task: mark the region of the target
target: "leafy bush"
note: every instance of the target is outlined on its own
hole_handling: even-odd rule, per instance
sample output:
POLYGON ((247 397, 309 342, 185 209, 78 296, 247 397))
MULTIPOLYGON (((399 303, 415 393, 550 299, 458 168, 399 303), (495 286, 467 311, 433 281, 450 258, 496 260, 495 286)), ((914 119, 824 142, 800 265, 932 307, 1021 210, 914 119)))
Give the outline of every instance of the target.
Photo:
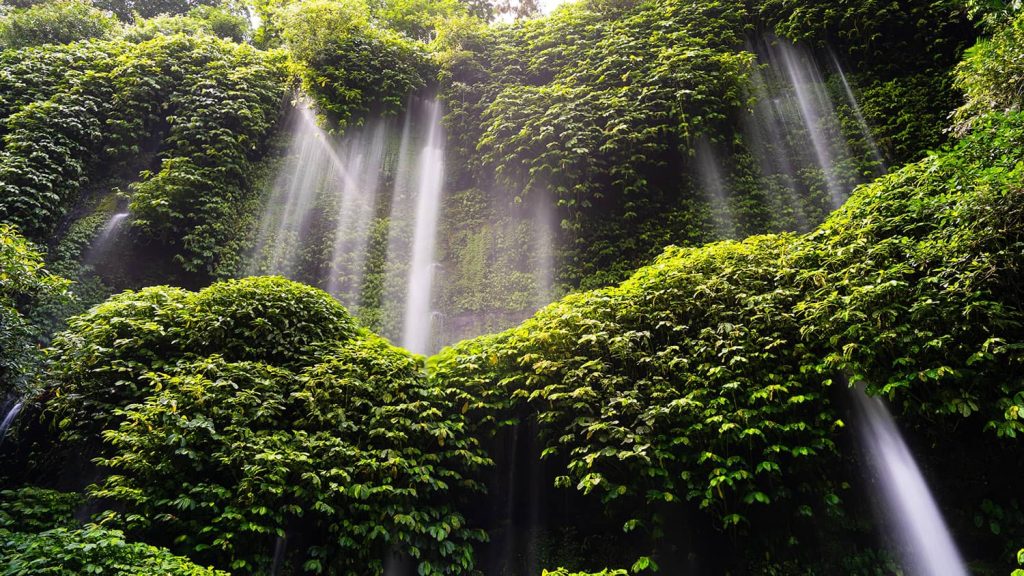
POLYGON ((245 42, 250 37, 250 24, 245 17, 222 8, 210 6, 199 6, 182 15, 162 15, 137 21, 134 26, 126 28, 122 36, 131 42, 139 42, 153 38, 158 35, 189 34, 202 33, 237 42, 245 42))
POLYGON ((15 9, 0 18, 0 49, 15 49, 46 44, 66 44, 81 40, 107 37, 119 27, 117 19, 94 7, 90 2, 83 0, 50 0, 27 8, 15 9))
POLYGON ((562 567, 557 570, 546 570, 543 572, 543 576, 629 576, 629 572, 622 570, 601 570, 603 571, 584 574, 583 572, 570 572, 562 567))
POLYGON ((178 15, 187 13, 197 8, 206 6, 215 7, 227 4, 219 0, 94 0, 94 4, 101 9, 110 11, 126 22, 132 22, 139 17, 148 18, 164 15, 178 15))
POLYGON ((991 39, 983 39, 969 51, 966 57, 956 70, 956 85, 966 94, 966 103, 956 111, 957 128, 961 132, 968 130, 976 119, 992 111, 1009 112, 1019 110, 1024 92, 1024 13, 999 28, 991 39))
POLYGON ((473 568, 472 544, 484 535, 468 525, 459 508, 462 497, 480 489, 472 474, 489 463, 471 435, 451 392, 428 382, 417 359, 357 329, 345 310, 326 293, 279 278, 250 278, 216 284, 197 293, 162 286, 120 295, 69 322, 69 329, 54 342, 49 377, 51 394, 45 408, 71 441, 102 433, 105 443, 99 463, 113 473, 92 490, 92 496, 124 506, 116 521, 155 542, 177 546, 188 554, 246 574, 268 571, 277 537, 288 545, 290 560, 315 573, 381 573, 384 559, 393 553, 412 558, 423 574, 462 574, 473 568))
MULTIPOLYGON (((617 287, 567 297, 511 331, 461 343, 432 359, 434 380, 462 391, 472 418, 484 435, 510 417, 537 419, 545 442, 544 455, 564 468, 555 485, 600 497, 628 531, 643 528, 656 533, 659 520, 654 504, 690 500, 709 512, 723 526, 742 531, 761 526, 758 542, 772 545, 763 523, 787 518, 787 535, 812 516, 842 513, 844 482, 833 473, 840 466, 835 445, 843 425, 829 389, 849 378, 893 399, 911 422, 964 422, 1007 443, 1024 433, 1024 381, 1020 377, 1024 315, 1017 274, 1024 262, 1024 221, 1019 183, 1024 173, 1024 114, 992 118, 956 146, 859 189, 849 202, 816 231, 804 236, 764 236, 692 249, 670 248, 659 260, 617 287)), ((983 473, 997 478, 997 467, 983 473)))
POLYGON ((152 389, 142 377, 151 370, 169 370, 180 360, 220 353, 232 360, 278 362, 288 365, 309 365, 319 345, 352 337, 357 329, 342 305, 318 290, 273 277, 255 278, 219 283, 197 293, 169 287, 154 287, 122 293, 82 315, 69 319, 68 329, 55 339, 51 353, 54 357, 49 377, 59 389, 60 397, 51 401, 51 408, 62 416, 62 428, 77 426, 104 428, 114 409, 146 398, 152 389))
POLYGON ((47 307, 59 304, 67 298, 68 281, 48 273, 44 268, 42 257, 36 248, 18 233, 16 229, 8 224, 0 223, 0 396, 14 392, 37 367, 40 361, 39 345, 43 343, 45 334, 37 321, 46 314, 47 307))
POLYGON ((964 48, 970 45, 976 33, 968 16, 967 2, 956 0, 760 0, 755 3, 758 20, 773 29, 778 35, 792 40, 830 46, 861 70, 872 70, 887 80, 895 73, 917 73, 924 69, 950 67, 958 61, 964 48))
POLYGON ((68 576, 87 573, 140 576, 155 574, 174 576, 227 576, 226 573, 200 567, 165 550, 139 543, 128 543, 122 533, 94 525, 80 526, 73 516, 75 510, 82 502, 82 495, 25 486, 14 490, 3 490, 0 494, 0 571, 9 576, 62 575, 68 576))
POLYGON ((283 38, 302 67, 303 89, 316 100, 321 111, 342 128, 349 124, 359 124, 369 112, 396 113, 404 109, 408 96, 426 85, 433 75, 431 62, 423 45, 412 41, 397 32, 370 24, 368 8, 365 3, 354 0, 304 0, 288 6, 282 17, 283 38))
POLYGON ((19 532, 40 532, 56 527, 73 527, 76 523, 73 517, 74 509, 83 502, 80 494, 65 493, 29 486, 12 490, 3 490, 0 494, 0 502, 4 503, 0 511, 0 530, 19 532))
POLYGON ((10 95, 3 150, 0 154, 0 218, 18 224, 30 238, 43 238, 77 201, 86 182, 133 159, 144 145, 151 145, 165 134, 159 171, 136 185, 132 208, 136 232, 172 248, 184 270, 226 277, 233 273, 259 208, 260 197, 250 186, 254 163, 262 155, 264 141, 275 126, 288 82, 281 56, 201 35, 157 36, 137 44, 113 41, 27 51, 28 62, 18 64, 19 54, 11 55, 10 84, 18 87, 10 95), (47 64, 49 59, 73 63, 62 78, 59 67, 47 64))
POLYGON ((241 253, 255 224, 261 198, 253 189, 254 164, 262 155, 266 138, 276 126, 287 81, 280 54, 267 54, 246 46, 205 38, 188 44, 196 53, 189 55, 193 66, 182 72, 179 89, 170 94, 165 105, 172 111, 167 117, 169 129, 162 155, 161 170, 134 186, 131 208, 135 224, 145 235, 177 245, 176 259, 186 271, 206 272, 214 277, 230 277, 237 270, 241 253))
POLYGON ((78 529, 56 528, 37 533, 0 533, 0 549, 3 559, 0 563, 5 575, 18 576, 56 575, 65 576, 94 573, 116 576, 145 576, 155 574, 171 576, 229 576, 226 572, 201 567, 164 549, 141 543, 128 542, 123 533, 93 525, 88 525, 78 529))

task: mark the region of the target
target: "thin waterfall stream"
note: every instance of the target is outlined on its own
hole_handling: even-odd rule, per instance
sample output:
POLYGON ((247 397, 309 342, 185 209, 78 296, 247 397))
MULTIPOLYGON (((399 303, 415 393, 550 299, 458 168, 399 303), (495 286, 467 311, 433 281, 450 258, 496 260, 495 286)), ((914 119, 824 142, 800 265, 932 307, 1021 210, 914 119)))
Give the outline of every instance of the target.
POLYGON ((865 393, 862 385, 852 391, 859 438, 871 469, 877 481, 887 514, 887 519, 895 528, 895 536, 904 567, 911 576, 967 576, 967 570, 935 500, 912 454, 898 429, 890 412, 883 400, 865 393))
POLYGON ((433 320, 432 296, 435 273, 435 253, 444 178, 444 136, 441 125, 442 105, 434 100, 429 107, 429 131, 420 155, 417 176, 415 224, 403 322, 402 346, 415 353, 424 354, 430 352, 430 339, 433 320))

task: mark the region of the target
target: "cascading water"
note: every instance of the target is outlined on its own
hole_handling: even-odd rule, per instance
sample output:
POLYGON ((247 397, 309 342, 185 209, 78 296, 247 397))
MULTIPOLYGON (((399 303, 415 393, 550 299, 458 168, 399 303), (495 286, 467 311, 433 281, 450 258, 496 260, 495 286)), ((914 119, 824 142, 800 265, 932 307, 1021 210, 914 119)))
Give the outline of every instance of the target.
POLYGON ((553 301, 555 294, 554 290, 555 274, 555 242, 557 225, 553 208, 554 203, 549 197, 545 196, 538 201, 533 209, 532 226, 532 253, 535 259, 533 265, 536 281, 536 306, 541 307, 553 301))
POLYGON ((848 191, 836 176, 834 168, 839 162, 849 159, 849 154, 844 145, 835 145, 835 139, 829 139, 827 121, 836 118, 835 110, 825 89, 824 80, 812 58, 807 54, 786 43, 777 43, 775 51, 779 58, 794 90, 803 120, 825 178, 827 188, 831 198, 833 207, 838 208, 845 201, 848 191))
MULTIPOLYGON (((799 177, 796 161, 799 157, 789 144, 792 139, 792 129, 789 127, 783 106, 783 97, 774 92, 763 72, 757 68, 751 74, 751 88, 755 103, 752 113, 744 119, 744 136, 751 149, 758 152, 755 156, 762 174, 766 180, 771 179, 777 182, 783 193, 774 200, 779 204, 775 213, 788 212, 792 214, 790 229, 801 231, 809 229, 810 219, 797 193, 799 177)), ((754 51, 749 45, 747 50, 754 51)))
POLYGON ((442 108, 439 102, 430 103, 428 135, 419 158, 417 176, 415 224, 403 319, 402 346, 416 353, 425 353, 429 352, 432 321, 432 294, 435 264, 435 249, 444 180, 444 136, 441 125, 442 108))
POLYGON ((697 182, 711 208, 715 228, 720 236, 726 238, 735 236, 736 230, 734 218, 729 207, 727 190, 721 167, 721 160, 714 150, 711 144, 705 140, 700 140, 695 148, 695 166, 697 182))
POLYGON ((117 239, 123 226, 129 214, 128 212, 120 212, 112 215, 107 221, 92 241, 88 251, 83 258, 84 262, 93 263, 103 260, 110 250, 112 246, 117 239))
POLYGON ((829 54, 836 74, 844 91, 849 106, 854 115, 860 129, 861 133, 875 160, 884 171, 886 168, 884 160, 869 127, 857 98, 839 61, 835 55, 830 49, 829 54))
POLYGON ((317 125, 315 115, 307 104, 300 102, 295 108, 289 123, 290 142, 282 166, 275 181, 262 217, 256 245, 248 272, 278 274, 323 287, 351 308, 358 306, 369 236, 376 209, 377 197, 389 142, 389 125, 383 118, 371 121, 368 127, 352 129, 344 138, 334 138, 317 125), (322 248, 330 246, 329 253, 322 248))
POLYGON ((851 162, 851 155, 840 129, 840 123, 820 69, 811 53, 783 40, 767 39, 757 44, 756 50, 779 82, 785 86, 798 115, 817 166, 821 170, 832 209, 837 208, 846 200, 853 183, 843 179, 839 169, 851 162))
POLYGON ((17 401, 7 413, 2 421, 0 421, 0 444, 1 446, 9 430, 23 407, 23 402, 17 401))
POLYGON ((298 103, 288 125, 290 141, 264 210, 248 272, 278 274, 325 288, 357 315, 363 305, 377 308, 376 329, 418 353, 430 352, 439 311, 433 308, 433 286, 438 264, 435 260, 444 178, 444 134, 441 128, 442 105, 435 100, 412 99, 401 124, 382 118, 368 118, 365 127, 352 128, 342 137, 336 139, 318 126, 314 113, 306 103, 298 103), (373 301, 363 302, 368 283, 380 283, 373 301), (377 234, 379 256, 370 262, 371 236, 377 234))
POLYGON ((319 189, 324 186, 331 186, 337 175, 343 173, 342 163, 333 149, 328 135, 316 124, 315 115, 306 103, 300 102, 294 109, 288 124, 290 140, 285 162, 276 179, 262 219, 257 242, 256 255, 251 262, 249 273, 273 273, 295 278, 303 277, 299 270, 301 244, 308 230, 308 225, 319 189))
POLYGON ((852 393, 860 440, 872 471, 877 480, 890 521, 894 527, 904 566, 908 574, 915 576, 967 576, 968 572, 927 484, 884 402, 879 398, 867 395, 860 386, 852 393))
POLYGON ((385 123, 378 120, 369 132, 346 140, 345 170, 340 193, 330 266, 326 283, 327 290, 334 295, 340 295, 346 280, 348 285, 355 288, 352 299, 357 298, 364 270, 371 223, 374 217, 377 195, 384 163, 387 133, 385 123))

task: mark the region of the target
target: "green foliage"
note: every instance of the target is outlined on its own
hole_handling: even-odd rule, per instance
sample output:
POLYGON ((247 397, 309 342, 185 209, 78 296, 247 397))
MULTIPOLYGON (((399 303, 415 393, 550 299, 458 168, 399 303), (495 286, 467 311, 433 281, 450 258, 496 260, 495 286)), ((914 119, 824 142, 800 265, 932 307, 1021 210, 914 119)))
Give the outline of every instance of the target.
POLYGON ((8 576, 103 574, 126 576, 141 576, 155 574, 171 576, 227 576, 227 573, 200 567, 165 550, 140 543, 127 542, 123 533, 93 525, 80 526, 73 516, 75 509, 82 504, 82 495, 26 486, 13 490, 3 490, 0 494, 0 570, 8 576))
POLYGON ((19 234, 15 228, 7 224, 0 223, 0 395, 6 395, 17 390, 38 367, 40 360, 39 344, 44 343, 45 332, 40 325, 48 307, 59 305, 67 299, 68 280, 53 275, 45 270, 42 258, 36 247, 19 234))
POLYGON ((952 76, 948 70, 933 69, 886 80, 877 79, 865 84, 859 95, 863 114, 883 155, 897 164, 913 161, 940 147, 943 142, 949 122, 949 112, 960 103, 959 94, 952 86, 952 76))
POLYGON ((15 49, 46 44, 66 44, 81 40, 107 37, 120 26, 115 18, 96 8, 90 2, 83 0, 50 0, 27 8, 15 9, 0 17, 0 49, 15 49))
MULTIPOLYGON (((436 43, 440 54, 455 190, 487 190, 499 213, 531 195, 549 194, 557 204, 563 230, 559 235, 559 284, 570 289, 597 287, 621 280, 668 244, 693 245, 711 240, 767 232, 809 230, 832 209, 824 195, 823 173, 805 142, 752 142, 750 126, 774 115, 794 115, 756 91, 756 79, 763 74, 751 53, 776 33, 810 47, 828 77, 833 48, 865 101, 865 114, 888 163, 909 161, 942 144, 946 117, 956 98, 946 75, 976 32, 956 2, 769 0, 761 2, 600 2, 595 0, 564 6, 549 17, 493 28, 469 19, 447 21, 436 43), (711 151, 725 199, 716 207, 700 174, 700 148, 711 151), (789 169, 771 165, 772 148, 780 149, 789 169)), ((831 91, 844 125, 831 136, 834 147, 852 149, 851 159, 836 166, 833 176, 845 189, 880 172, 851 109, 841 104, 846 96, 833 76, 831 91)))
POLYGON ((166 118, 169 128, 162 154, 161 169, 134 186, 131 207, 135 226, 148 236, 163 239, 179 246, 176 258, 185 270, 206 272, 215 277, 227 277, 234 273, 249 235, 254 228, 261 197, 254 193, 253 166, 262 154, 265 138, 276 124, 286 81, 282 61, 245 45, 237 45, 205 38, 188 46, 195 51, 187 61, 196 63, 189 70, 181 70, 180 88, 169 96, 165 105, 171 112, 166 118))
POLYGON ((210 6, 197 6, 184 15, 162 15, 137 21, 134 26, 126 28, 122 36, 129 41, 138 42, 150 39, 158 35, 189 34, 202 33, 237 42, 245 42, 250 36, 250 25, 245 16, 237 14, 223 8, 210 6))
POLYGON ((999 28, 991 39, 984 39, 971 49, 956 71, 956 86, 966 94, 966 103, 954 113, 959 132, 967 131, 977 118, 993 111, 1007 112, 1019 110, 1024 87, 1024 15, 1019 15, 1003 26, 999 28))
POLYGON ((545 576, 629 576, 629 572, 622 570, 603 570, 599 572, 590 572, 585 574, 582 572, 570 572, 562 567, 557 570, 545 570, 542 574, 545 576))
POLYGON ((172 576, 228 576, 227 572, 201 567, 164 549, 141 543, 127 541, 123 533, 93 525, 88 525, 78 529, 56 528, 37 533, 0 533, 0 551, 3 557, 0 566, 6 576, 38 576, 42 575, 69 576, 94 573, 115 576, 143 576, 157 574, 172 576))
POLYGON ((368 5, 357 0, 305 0, 286 6, 281 17, 284 39, 301 67, 304 90, 315 99, 321 111, 340 127, 361 123, 368 112, 396 113, 404 108, 409 95, 425 86, 432 75, 432 64, 423 45, 410 40, 398 32, 371 24, 368 5))
POLYGON ((0 218, 19 224, 30 238, 43 238, 75 203, 88 181, 130 161, 145 146, 167 133, 162 147, 160 169, 135 186, 132 207, 136 232, 171 247, 184 270, 226 277, 236 269, 238 254, 246 241, 261 199, 251 188, 254 162, 262 155, 264 139, 275 125, 288 81, 281 56, 199 34, 155 37, 137 44, 119 41, 30 49, 23 54, 11 53, 8 81, 14 87, 5 103, 8 115, 0 161, 0 218))
MULTIPOLYGON (((911 421, 944 422, 947 427, 961 420, 1006 442, 1024 433, 1024 381, 1020 377, 1024 312, 1016 275, 1024 261, 1024 221, 1019 183, 1023 169, 1024 116, 992 117, 958 145, 863 187, 819 229, 805 236, 764 236, 692 249, 673 248, 620 286, 567 297, 511 331, 461 343, 432 360, 435 381, 462 390, 473 420, 484 435, 509 418, 537 418, 546 444, 543 455, 565 465, 555 485, 599 497, 629 531, 657 527, 653 504, 690 500, 711 513, 721 526, 743 533, 769 518, 786 518, 792 530, 816 516, 842 514, 844 482, 826 471, 837 469, 836 440, 844 424, 831 401, 833 383, 848 378, 892 399, 911 421)), ((771 543, 771 537, 762 530, 758 541, 771 543)))
POLYGON ((265 573, 270 566, 276 537, 299 543, 289 558, 309 572, 333 574, 381 574, 383 559, 393 552, 414 559, 422 574, 462 574, 473 568, 472 544, 485 536, 468 525, 459 508, 463 496, 481 489, 472 474, 489 463, 468 428, 452 392, 428 382, 417 359, 356 328, 344 308, 324 292, 278 278, 251 278, 215 284, 199 293, 160 287, 124 293, 74 319, 54 343, 49 376, 52 395, 45 408, 71 441, 101 433, 105 443, 99 463, 113 473, 92 490, 92 497, 119 503, 126 510, 107 520, 198 557, 242 573, 265 573))
POLYGON ((68 321, 68 330, 54 339, 49 379, 59 388, 59 396, 48 407, 61 417, 61 429, 81 426, 88 431, 105 428, 114 408, 143 400, 152 388, 142 377, 152 370, 167 370, 179 361, 219 353, 231 361, 262 361, 290 366, 307 364, 318 346, 324 343, 351 338, 357 328, 342 306, 323 292, 278 278, 268 277, 222 282, 196 293, 169 287, 154 287, 116 295, 108 301, 68 321))
POLYGON ((224 2, 220 0, 94 0, 94 5, 98 8, 109 11, 126 22, 131 22, 140 18, 149 18, 164 15, 178 15, 188 13, 197 8, 210 7, 231 6, 233 2, 224 2))
POLYGON ((449 20, 466 15, 466 5, 460 0, 388 0, 380 3, 374 10, 375 16, 387 27, 402 33, 412 39, 428 42, 433 39, 436 29, 449 20))
POLYGON ((965 45, 970 43, 973 33, 965 2, 960 0, 760 0, 755 3, 759 20, 775 30, 778 35, 796 41, 829 45, 862 70, 870 69, 889 77, 896 72, 918 73, 923 69, 948 67, 956 63, 965 45))
POLYGON ((54 527, 71 528, 76 524, 73 517, 75 508, 82 503, 82 497, 78 494, 61 492, 29 486, 25 486, 14 490, 3 490, 0 494, 0 531, 29 532, 40 532, 54 527))

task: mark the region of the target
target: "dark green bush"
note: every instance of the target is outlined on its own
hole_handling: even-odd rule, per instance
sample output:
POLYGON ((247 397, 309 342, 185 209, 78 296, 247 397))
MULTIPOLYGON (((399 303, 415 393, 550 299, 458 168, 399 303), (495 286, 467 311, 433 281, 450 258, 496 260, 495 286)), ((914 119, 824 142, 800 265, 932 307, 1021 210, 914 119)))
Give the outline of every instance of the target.
POLYGON ((201 567, 182 557, 174 555, 167 550, 140 543, 127 541, 122 532, 93 525, 76 528, 55 528, 37 533, 12 533, 0 531, 0 552, 4 558, 0 562, 0 567, 7 576, 75 576, 83 574, 101 574, 115 576, 147 576, 158 574, 169 576, 228 576, 227 572, 201 567))
POLYGON ((100 463, 115 473, 92 494, 129 505, 128 525, 147 534, 179 536, 178 543, 194 555, 246 573, 264 573, 272 559, 273 541, 278 537, 303 543, 293 558, 311 573, 382 574, 382 562, 393 552, 413 558, 423 574, 461 574, 473 568, 472 542, 483 539, 483 533, 469 528, 458 506, 458 494, 478 489, 468 474, 486 464, 447 392, 427 385, 415 360, 380 340, 360 338, 335 347, 315 365, 298 373, 256 363, 229 363, 216 356, 178 367, 170 374, 150 376, 154 395, 117 413, 123 424, 104 434, 114 452, 100 463))
MULTIPOLYGON (((696 249, 673 248, 618 287, 569 296, 511 331, 461 343, 432 360, 436 382, 462 390, 474 423, 485 433, 508 417, 537 418, 545 444, 544 455, 565 463, 556 485, 595 495, 630 531, 641 528, 657 532, 656 503, 689 500, 706 510, 723 526, 756 531, 758 545, 773 543, 763 523, 785 518, 790 530, 811 529, 813 517, 842 515, 847 485, 833 472, 841 467, 836 446, 844 424, 832 400, 836 382, 866 382, 872 392, 889 396, 910 423, 926 424, 926 432, 966 425, 1009 451, 1024 432, 1024 382, 1022 378, 1024 311, 1017 275, 1024 262, 1024 201, 1019 184, 1024 173, 1024 116, 992 117, 957 146, 860 188, 849 202, 816 231, 804 236, 763 236, 696 249)), ((978 473, 997 479, 1000 469, 989 467, 978 473)))
POLYGON ((342 128, 349 124, 360 124, 369 112, 396 113, 403 110, 410 95, 425 86, 433 75, 431 62, 424 45, 410 40, 395 31, 371 25, 367 4, 352 0, 306 0, 289 5, 282 17, 283 37, 301 67, 304 90, 315 99, 321 111, 342 128))
POLYGON ((0 491, 0 530, 18 532, 41 532, 55 527, 70 528, 76 525, 73 515, 76 507, 82 503, 83 499, 79 494, 61 492, 29 486, 16 489, 0 491))
POLYGON ((196 294, 167 287, 124 293, 69 322, 69 329, 56 339, 52 352, 46 413, 57 420, 68 442, 103 434, 100 464, 112 474, 91 491, 93 496, 123 507, 116 519, 135 533, 226 568, 260 574, 269 569, 277 537, 298 543, 288 558, 313 573, 380 574, 386 557, 395 554, 411 558, 424 574, 467 574, 473 567, 472 543, 485 536, 468 525, 459 507, 463 497, 481 489, 473 474, 489 463, 468 428, 451 392, 428 382, 417 359, 356 328, 345 309, 324 292, 278 278, 252 278, 216 284, 196 294))
POLYGON ((28 377, 36 371, 41 360, 40 345, 44 343, 46 335, 41 323, 48 307, 55 306, 67 299, 68 281, 46 272, 40 252, 8 224, 0 223, 0 396, 5 396, 18 391, 28 377))

